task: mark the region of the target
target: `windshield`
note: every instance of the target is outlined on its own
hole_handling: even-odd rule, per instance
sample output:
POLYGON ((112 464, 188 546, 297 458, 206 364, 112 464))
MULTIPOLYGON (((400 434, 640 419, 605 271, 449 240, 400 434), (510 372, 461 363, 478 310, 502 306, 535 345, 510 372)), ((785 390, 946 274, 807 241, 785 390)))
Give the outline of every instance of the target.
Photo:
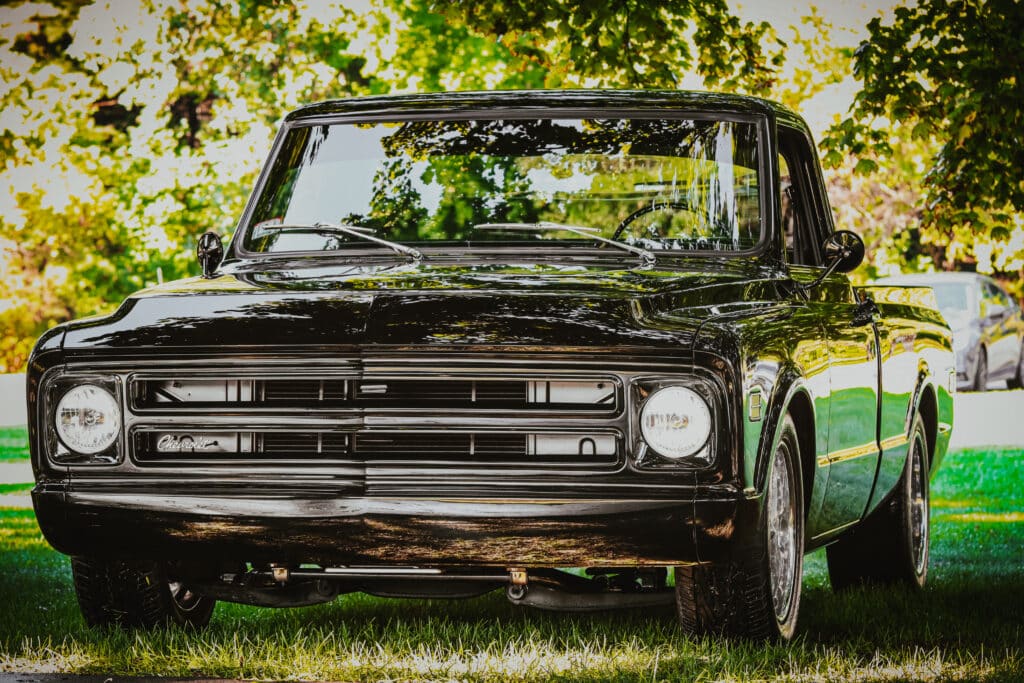
POLYGON ((368 247, 358 236, 317 229, 317 223, 367 227, 378 237, 399 243, 477 245, 559 242, 597 245, 578 232, 562 231, 543 224, 556 223, 594 229, 592 234, 655 251, 741 251, 755 246, 762 236, 756 125, 752 123, 677 119, 555 119, 445 120, 304 125, 289 129, 281 142, 247 224, 243 247, 256 252, 318 251, 368 247), (510 229, 493 229, 501 223, 510 229))
POLYGON ((932 283, 931 286, 935 294, 938 307, 947 318, 970 313, 972 308, 977 308, 972 305, 971 289, 969 285, 961 283, 932 283))

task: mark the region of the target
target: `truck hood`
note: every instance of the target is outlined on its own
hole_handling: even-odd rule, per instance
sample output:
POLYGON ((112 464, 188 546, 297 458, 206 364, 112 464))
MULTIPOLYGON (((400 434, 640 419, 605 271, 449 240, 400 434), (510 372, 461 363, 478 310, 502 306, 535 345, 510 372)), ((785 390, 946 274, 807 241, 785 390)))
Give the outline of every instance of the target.
POLYGON ((227 349, 257 351, 378 346, 397 347, 508 347, 546 350, 603 347, 690 347, 696 330, 710 317, 763 310, 779 301, 770 277, 747 261, 697 261, 692 268, 671 271, 614 269, 593 266, 519 265, 380 265, 303 267, 240 271, 211 280, 187 279, 138 292, 111 315, 68 324, 63 347, 70 352, 223 352, 227 349))

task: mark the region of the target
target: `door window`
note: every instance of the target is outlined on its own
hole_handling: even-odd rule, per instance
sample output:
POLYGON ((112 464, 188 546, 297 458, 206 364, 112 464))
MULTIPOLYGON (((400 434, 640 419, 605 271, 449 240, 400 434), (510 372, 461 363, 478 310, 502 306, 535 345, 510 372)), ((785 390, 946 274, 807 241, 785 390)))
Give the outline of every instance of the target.
POLYGON ((986 280, 984 289, 983 308, 982 315, 987 316, 992 315, 994 311, 1001 310, 1005 312, 1011 311, 1011 305, 1010 300, 1004 291, 992 282, 986 280))
POLYGON ((800 133, 780 127, 778 132, 780 145, 779 162, 781 223, 787 262, 795 265, 822 266, 819 248, 823 238, 822 228, 814 218, 816 213, 810 173, 817 173, 816 169, 808 165, 810 151, 806 137, 800 133))

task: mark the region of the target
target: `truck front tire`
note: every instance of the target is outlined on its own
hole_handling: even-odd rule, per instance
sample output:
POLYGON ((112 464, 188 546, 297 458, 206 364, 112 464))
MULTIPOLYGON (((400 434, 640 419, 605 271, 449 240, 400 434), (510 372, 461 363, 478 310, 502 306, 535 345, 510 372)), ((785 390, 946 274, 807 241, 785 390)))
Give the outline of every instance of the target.
POLYGON ((183 584, 169 581, 162 565, 155 562, 132 562, 85 557, 73 557, 71 561, 75 588, 81 611, 87 625, 93 627, 116 626, 127 629, 150 629, 165 625, 173 625, 202 628, 209 622, 215 604, 214 600, 191 592, 183 584))
POLYGON ((759 640, 789 640, 795 632, 801 590, 804 533, 803 500, 799 446, 795 425, 787 414, 766 477, 764 506, 756 538, 737 549, 736 559, 730 563, 675 567, 677 615, 684 630, 695 636, 711 634, 759 640))

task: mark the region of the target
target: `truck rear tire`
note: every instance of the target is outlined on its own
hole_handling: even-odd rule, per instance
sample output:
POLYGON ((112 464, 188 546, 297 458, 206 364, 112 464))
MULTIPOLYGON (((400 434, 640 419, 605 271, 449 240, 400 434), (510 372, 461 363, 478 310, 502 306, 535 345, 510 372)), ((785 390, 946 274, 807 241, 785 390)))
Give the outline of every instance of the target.
POLYGON ((85 557, 73 557, 71 561, 75 588, 81 611, 87 625, 91 627, 116 626, 127 629, 150 629, 165 625, 173 625, 201 628, 208 624, 215 604, 214 600, 192 592, 181 583, 168 581, 163 566, 155 562, 131 562, 85 557))
POLYGON ((922 418, 918 414, 913 425, 906 464, 895 495, 856 528, 827 548, 827 560, 832 589, 839 591, 853 586, 899 583, 921 589, 926 583, 929 552, 930 497, 929 492, 929 453, 922 418))
POLYGON ((730 563, 675 567, 677 615, 684 630, 698 636, 709 634, 760 640, 789 640, 795 631, 801 589, 804 533, 803 502, 799 446, 796 430, 791 418, 786 415, 766 479, 765 498, 760 524, 754 540, 737 549, 737 559, 730 563))
POLYGON ((982 392, 987 390, 988 382, 988 372, 987 353, 984 347, 979 348, 979 356, 976 365, 974 377, 972 381, 972 390, 978 392, 982 392))
POLYGON ((1024 388, 1024 343, 1022 343, 1021 349, 1013 377, 1007 380, 1007 387, 1010 389, 1019 389, 1024 388))

